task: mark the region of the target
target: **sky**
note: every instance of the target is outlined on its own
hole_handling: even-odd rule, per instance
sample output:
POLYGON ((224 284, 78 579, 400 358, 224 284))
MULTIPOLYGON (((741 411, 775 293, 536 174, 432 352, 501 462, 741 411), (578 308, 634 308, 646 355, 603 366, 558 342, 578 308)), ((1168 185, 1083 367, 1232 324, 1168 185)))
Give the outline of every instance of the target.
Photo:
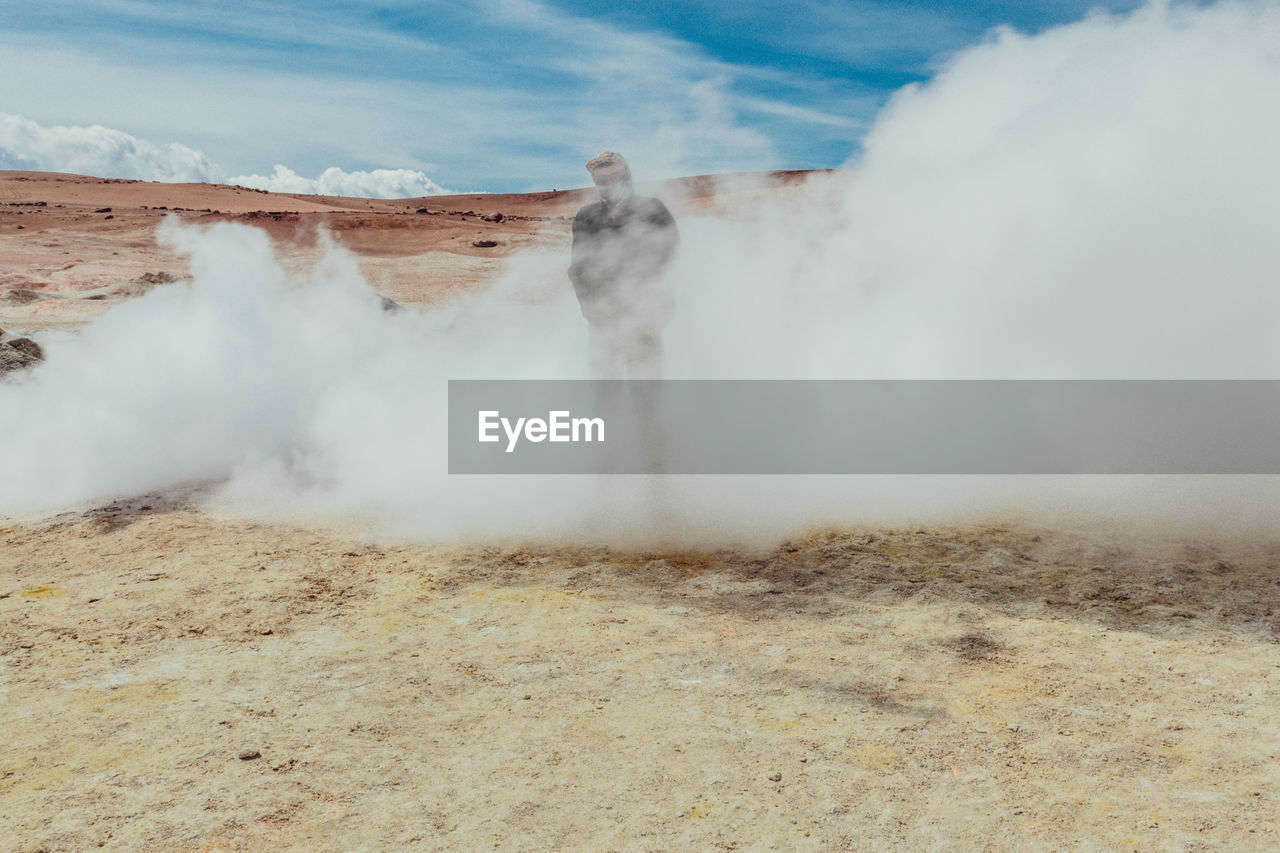
POLYGON ((417 195, 449 190, 514 192, 582 186, 588 181, 582 163, 603 149, 622 151, 638 176, 658 177, 719 172, 840 167, 858 155, 865 132, 894 92, 939 72, 949 57, 1007 27, 1030 35, 1095 14, 1127 14, 1142 4, 1133 0, 1083 0, 943 3, 800 0, 783 4, 724 0, 600 3, 579 0, 377 0, 279 0, 212 4, 198 0, 7 0, 0 21, 0 63, 9 73, 0 103, 0 167, 88 172, 110 177, 238 182, 285 190, 417 195))

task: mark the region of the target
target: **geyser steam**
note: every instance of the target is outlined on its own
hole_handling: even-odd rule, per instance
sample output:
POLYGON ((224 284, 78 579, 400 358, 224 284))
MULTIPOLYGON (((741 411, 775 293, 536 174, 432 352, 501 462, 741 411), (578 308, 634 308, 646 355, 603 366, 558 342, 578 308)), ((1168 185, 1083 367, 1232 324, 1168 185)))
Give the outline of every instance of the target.
MULTIPOLYGON (((953 59, 932 82, 899 93, 874 126, 851 176, 818 180, 756 210, 680 220, 679 314, 667 332, 668 370, 672 378, 1280 378, 1280 113, 1280 6, 1226 2, 1208 7, 1154 5, 1124 18, 1100 15, 1031 38, 1004 32, 953 59)), ((1280 492, 1270 479, 1188 478, 673 478, 662 485, 663 511, 646 527, 653 483, 623 479, 604 497, 585 478, 450 478, 445 472, 445 381, 450 378, 584 377, 586 333, 564 273, 568 257, 540 252, 515 257, 497 285, 426 313, 383 314, 350 255, 333 246, 313 273, 293 281, 280 270, 264 232, 224 224, 206 230, 169 226, 165 237, 192 255, 193 284, 154 289, 48 349, 50 360, 20 385, 0 386, 0 512, 29 513, 204 477, 224 481, 220 502, 236 511, 372 517, 394 532, 426 536, 668 536, 674 519, 684 534, 703 542, 785 534, 800 524, 950 516, 1007 507, 1119 507, 1156 500, 1190 518, 1240 517, 1244 504, 1262 519, 1276 510, 1280 492)))

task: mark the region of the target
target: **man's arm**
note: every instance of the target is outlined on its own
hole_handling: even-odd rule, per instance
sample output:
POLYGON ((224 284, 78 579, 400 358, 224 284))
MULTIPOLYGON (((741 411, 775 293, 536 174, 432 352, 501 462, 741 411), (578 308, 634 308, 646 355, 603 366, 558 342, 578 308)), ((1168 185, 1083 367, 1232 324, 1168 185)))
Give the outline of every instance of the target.
POLYGON ((628 262, 631 273, 644 278, 652 278, 660 274, 672 261, 680 239, 679 232, 674 219, 667 207, 657 198, 644 199, 636 217, 632 222, 631 231, 634 250, 629 254, 628 262))
POLYGON ((572 284, 583 315, 590 323, 593 319, 598 286, 596 264, 593 258, 594 229, 588 207, 583 207, 573 219, 572 233, 571 262, 568 269, 568 276, 572 284))
POLYGON ((638 306, 642 306, 647 320, 662 328, 670 322, 675 313, 675 296, 673 284, 664 273, 673 261, 681 237, 674 218, 667 207, 659 199, 648 199, 643 209, 642 228, 639 233, 633 270, 638 275, 637 288, 638 306))
POLYGON ((582 259, 583 242, 581 221, 583 216, 580 211, 573 221, 572 226, 571 260, 568 270, 568 274, 571 280, 576 285, 582 274, 583 258, 582 259))
POLYGON ((655 248, 659 258, 658 269, 664 268, 673 258, 680 239, 679 231, 674 218, 664 203, 658 199, 654 199, 650 221, 658 235, 655 248))

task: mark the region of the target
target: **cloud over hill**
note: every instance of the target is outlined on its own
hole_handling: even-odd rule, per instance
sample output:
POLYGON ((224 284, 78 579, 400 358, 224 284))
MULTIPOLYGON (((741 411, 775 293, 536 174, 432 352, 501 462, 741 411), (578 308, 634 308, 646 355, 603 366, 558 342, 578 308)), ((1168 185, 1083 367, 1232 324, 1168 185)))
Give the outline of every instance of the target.
POLYGON ((448 194, 452 191, 440 186, 421 171, 405 169, 385 169, 346 171, 336 166, 327 168, 316 178, 306 178, 285 165, 276 165, 271 175, 254 174, 230 176, 200 151, 177 143, 157 144, 117 129, 100 126, 45 126, 19 115, 0 113, 0 169, 50 171, 149 181, 229 183, 276 192, 395 198, 448 194))

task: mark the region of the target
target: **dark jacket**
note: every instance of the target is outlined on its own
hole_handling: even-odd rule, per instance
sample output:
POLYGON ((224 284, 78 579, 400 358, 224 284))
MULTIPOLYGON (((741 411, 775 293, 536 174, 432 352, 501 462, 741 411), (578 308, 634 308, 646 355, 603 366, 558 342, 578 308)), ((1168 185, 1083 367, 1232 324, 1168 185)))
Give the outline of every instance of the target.
POLYGON ((573 221, 572 261, 568 271, 584 316, 591 324, 634 323, 661 328, 669 322, 674 309, 674 294, 661 274, 673 257, 680 237, 674 219, 665 205, 659 199, 634 197, 611 207, 599 202, 582 207, 573 221))

